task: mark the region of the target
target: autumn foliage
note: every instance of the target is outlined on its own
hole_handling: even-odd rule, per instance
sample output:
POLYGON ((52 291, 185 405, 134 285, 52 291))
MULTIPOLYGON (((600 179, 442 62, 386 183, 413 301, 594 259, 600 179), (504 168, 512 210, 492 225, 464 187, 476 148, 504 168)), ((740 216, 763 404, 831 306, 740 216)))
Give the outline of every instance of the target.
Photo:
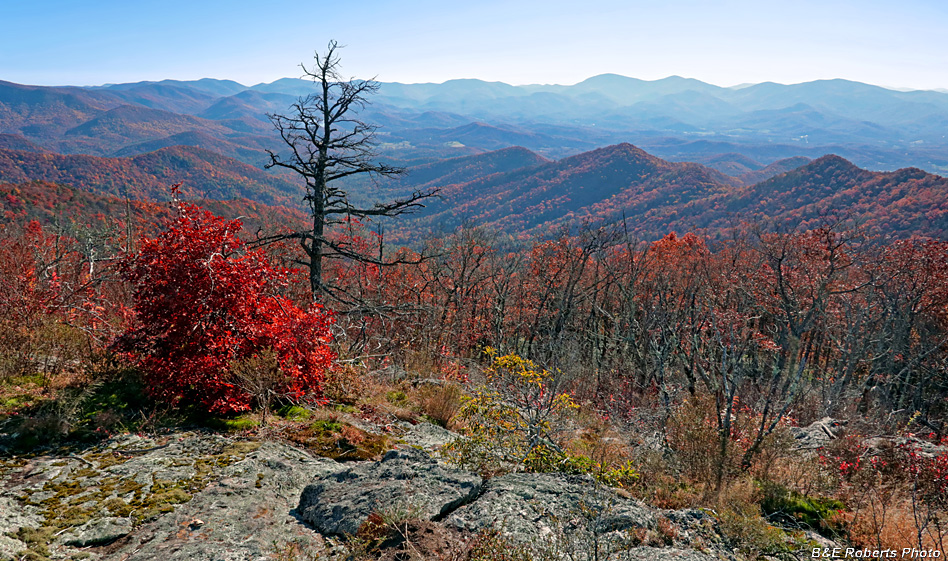
POLYGON ((175 404, 194 404, 219 414, 250 409, 253 397, 235 381, 230 366, 240 361, 248 361, 265 352, 275 354, 285 380, 280 392, 295 399, 309 394, 319 397, 323 375, 334 357, 329 348, 331 315, 317 305, 305 311, 275 291, 286 285, 288 271, 275 267, 258 251, 246 251, 236 233, 242 228, 238 220, 227 221, 191 205, 183 204, 178 215, 161 235, 142 241, 140 252, 127 258, 122 271, 132 286, 138 326, 121 337, 118 345, 134 357, 146 377, 150 391, 156 397, 175 404))
MULTIPOLYGON (((419 265, 380 269, 334 261, 330 272, 348 292, 389 311, 398 302, 404 311, 379 315, 348 314, 344 335, 360 348, 426 349, 443 357, 475 357, 488 346, 570 372, 589 396, 624 415, 651 394, 669 406, 688 396, 711 394, 722 419, 736 419, 735 399, 765 416, 751 442, 747 461, 757 454, 767 434, 788 416, 807 422, 826 415, 902 410, 907 417, 915 410, 937 425, 948 412, 943 365, 947 359, 948 243, 918 238, 887 243, 836 224, 805 231, 778 233, 739 228, 727 239, 716 243, 690 232, 647 243, 626 236, 621 229, 576 231, 530 245, 470 228, 432 242, 435 256, 419 265)), ((725 422, 718 429, 724 436, 737 428, 725 422)))

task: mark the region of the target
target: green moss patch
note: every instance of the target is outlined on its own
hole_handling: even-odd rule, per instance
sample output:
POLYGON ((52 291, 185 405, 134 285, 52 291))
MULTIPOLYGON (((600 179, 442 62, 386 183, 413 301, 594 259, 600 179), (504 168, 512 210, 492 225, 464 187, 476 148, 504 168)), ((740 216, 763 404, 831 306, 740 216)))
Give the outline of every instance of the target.
POLYGON ((246 415, 233 418, 211 418, 206 420, 207 427, 226 432, 245 432, 257 428, 260 424, 258 420, 246 415))
POLYGON ((844 503, 830 498, 808 496, 792 491, 781 485, 767 482, 760 485, 763 495, 760 505, 762 513, 772 523, 791 529, 807 529, 815 531, 828 538, 835 539, 845 534, 845 526, 838 515, 844 508, 844 503))
POLYGON ((311 430, 316 433, 337 433, 341 431, 343 425, 338 421, 320 420, 313 423, 310 427, 311 430))
POLYGON ((27 551, 18 552, 18 559, 23 559, 33 561, 47 560, 50 554, 48 545, 55 536, 55 528, 45 526, 40 528, 21 528, 15 533, 9 535, 27 544, 27 551))
POLYGON ((300 421, 309 419, 312 415, 312 412, 306 408, 295 405, 286 405, 277 410, 277 415, 287 420, 300 421))
POLYGON ((392 404, 398 406, 405 406, 408 402, 408 398, 407 394, 403 391, 399 390, 394 390, 387 392, 385 396, 387 401, 392 404))
POLYGON ((338 421, 320 420, 303 429, 293 432, 287 435, 288 440, 308 448, 318 455, 340 461, 358 461, 376 459, 392 448, 392 443, 388 436, 373 434, 348 424, 338 421))

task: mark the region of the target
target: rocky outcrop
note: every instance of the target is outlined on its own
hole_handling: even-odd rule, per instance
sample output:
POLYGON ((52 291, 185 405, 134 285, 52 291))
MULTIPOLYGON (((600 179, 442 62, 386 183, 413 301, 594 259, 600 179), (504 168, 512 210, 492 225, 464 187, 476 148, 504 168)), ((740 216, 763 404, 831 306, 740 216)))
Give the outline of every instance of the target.
POLYGON ((141 526, 135 535, 108 557, 127 561, 160 559, 164 561, 269 559, 282 544, 295 543, 312 550, 322 549, 322 540, 305 527, 292 512, 302 488, 314 478, 338 471, 342 466, 331 460, 315 458, 303 451, 276 442, 263 442, 260 447, 220 471, 214 481, 192 499, 171 513, 141 526))
POLYGON ((41 526, 43 520, 36 508, 31 508, 10 496, 0 496, 0 559, 12 558, 17 552, 27 549, 27 545, 16 536, 23 528, 37 528, 41 526))
POLYGON ((482 536, 495 536, 504 547, 533 549, 539 558, 708 561, 712 559, 736 559, 721 536, 714 517, 700 510, 670 511, 654 509, 581 475, 511 473, 488 479, 441 464, 430 449, 457 436, 433 425, 416 425, 403 434, 401 448, 386 454, 380 461, 337 463, 281 442, 239 439, 207 432, 184 432, 152 437, 125 435, 85 451, 26 458, 0 458, 0 560, 85 558, 130 561, 314 559, 345 559, 352 556, 344 536, 357 533, 371 516, 384 526, 362 538, 381 547, 380 559, 457 558, 482 536), (384 534, 394 523, 402 529, 384 534))
POLYGON ((631 499, 624 499, 611 490, 599 485, 590 476, 516 473, 492 478, 484 486, 483 494, 476 501, 455 511, 445 521, 448 526, 475 532, 496 527, 519 543, 528 543, 558 531, 573 532, 580 528, 588 528, 600 534, 639 528, 645 529, 655 527, 655 517, 653 512, 631 499))
POLYGON ((323 477, 304 489, 297 510, 301 518, 323 534, 336 535, 355 534, 372 513, 387 517, 437 521, 478 496, 483 480, 475 474, 441 466, 425 452, 412 448, 388 452, 380 462, 359 465, 338 473, 323 477))
POLYGON ((106 545, 114 542, 130 534, 133 529, 133 524, 131 519, 127 517, 103 517, 105 518, 94 519, 79 527, 71 530, 60 540, 64 545, 79 547, 106 545))
POLYGON ((833 419, 829 417, 825 417, 805 427, 792 427, 790 431, 795 440, 795 447, 800 450, 812 451, 825 446, 829 441, 841 437, 845 430, 848 421, 833 419))
POLYGON ((291 514, 303 488, 315 478, 341 470, 342 466, 281 443, 238 440, 215 434, 190 432, 158 437, 122 436, 88 451, 65 456, 48 456, 4 460, 0 468, 0 559, 33 558, 67 558, 79 552, 96 559, 151 560, 180 560, 267 559, 278 545, 291 542, 322 549, 322 539, 291 514))
POLYGON ((430 423, 420 423, 416 425, 408 427, 407 432, 399 438, 405 444, 415 448, 419 448, 431 451, 435 450, 457 439, 459 435, 440 426, 430 423))
POLYGON ((714 542, 707 535, 717 537, 712 518, 701 511, 664 512, 655 510, 599 484, 589 476, 515 473, 495 477, 484 482, 474 474, 441 466, 424 451, 410 448, 388 453, 381 462, 356 466, 341 472, 320 477, 303 491, 298 509, 298 514, 318 532, 329 535, 368 535, 370 517, 376 513, 378 522, 404 524, 402 534, 390 543, 407 540, 413 532, 444 536, 498 535, 507 546, 525 549, 539 558, 593 559, 589 555, 595 551, 602 559, 629 560, 658 558, 703 561, 722 557, 691 549, 697 545, 714 542))

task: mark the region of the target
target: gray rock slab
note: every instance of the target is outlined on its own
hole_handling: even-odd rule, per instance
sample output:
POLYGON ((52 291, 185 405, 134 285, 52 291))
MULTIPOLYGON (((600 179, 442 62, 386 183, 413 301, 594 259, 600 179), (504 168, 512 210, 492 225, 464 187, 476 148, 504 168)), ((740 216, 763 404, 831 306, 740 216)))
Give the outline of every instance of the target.
POLYGON ((517 543, 528 543, 562 533, 571 533, 578 530, 589 531, 597 535, 634 528, 649 528, 655 525, 654 513, 636 501, 619 497, 614 491, 597 484, 591 477, 559 474, 533 474, 517 473, 493 478, 486 482, 482 493, 477 500, 458 509, 444 520, 447 525, 462 530, 476 532, 489 529, 499 530, 517 543))
POLYGON ((78 547, 101 545, 113 542, 129 534, 133 529, 132 521, 125 517, 107 517, 94 520, 72 530, 63 536, 61 542, 67 545, 78 547))
POLYGON ((80 549, 92 559, 185 561, 238 560, 269 560, 300 548, 319 557, 324 550, 322 538, 294 515, 303 488, 315 478, 342 470, 344 466, 280 442, 243 441, 216 434, 189 432, 154 437, 127 435, 73 457, 42 456, 0 469, 0 559, 16 558, 28 545, 13 537, 20 528, 35 529, 43 526, 51 508, 41 503, 66 483, 70 493, 57 500, 56 509, 72 504, 88 507, 91 518, 85 524, 60 530, 49 546, 51 559, 68 559, 80 549), (146 496, 155 495, 163 485, 188 490, 186 500, 168 505, 169 509, 142 519, 135 507, 127 519, 118 516, 105 504, 112 499, 132 500, 131 492, 121 490, 128 482, 140 482, 139 492, 146 496))
POLYGON ((244 459, 226 467, 214 482, 188 502, 178 506, 174 511, 138 528, 127 543, 108 555, 106 559, 181 561, 269 560, 275 558, 283 547, 291 545, 306 551, 323 551, 323 541, 296 517, 293 510, 304 486, 315 478, 341 470, 343 466, 331 460, 314 457, 303 451, 278 442, 263 442, 260 448, 248 454, 244 459))
POLYGON ((430 423, 420 423, 410 427, 406 433, 399 438, 408 446, 415 446, 423 448, 427 450, 435 450, 459 438, 459 435, 440 426, 430 423))
MULTIPOLYGON (((21 527, 39 527, 43 520, 37 508, 21 504, 12 497, 0 496, 0 559, 14 558, 15 554, 26 549, 27 545, 23 542, 13 537, 21 527)), ((5 483, 0 479, 0 489, 5 483)))
POLYGON ((803 427, 793 427, 789 430, 795 439, 795 445, 797 449, 804 450, 815 450, 826 445, 829 441, 838 437, 844 432, 847 421, 834 419, 826 417, 803 427))
POLYGON ((355 534, 369 515, 376 512, 389 516, 429 520, 437 520, 477 497, 483 480, 477 475, 464 471, 441 466, 425 452, 409 448, 388 452, 380 462, 358 465, 346 470, 317 480, 306 487, 301 496, 297 513, 322 534, 331 535, 355 534))
POLYGON ((720 557, 706 554, 695 550, 672 548, 637 547, 617 555, 612 558, 621 561, 709 561, 721 559, 720 557))

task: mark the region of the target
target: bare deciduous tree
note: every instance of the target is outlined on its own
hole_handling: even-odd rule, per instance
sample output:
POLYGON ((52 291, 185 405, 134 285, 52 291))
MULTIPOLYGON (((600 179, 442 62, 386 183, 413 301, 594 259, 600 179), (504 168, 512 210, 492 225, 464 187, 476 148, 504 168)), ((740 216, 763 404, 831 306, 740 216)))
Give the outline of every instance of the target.
POLYGON ((337 42, 331 40, 325 54, 316 53, 314 66, 301 65, 305 77, 314 80, 317 92, 298 100, 287 115, 268 115, 289 152, 285 156, 268 150, 270 161, 266 167, 286 168, 305 179, 307 193, 305 199, 312 215, 312 228, 279 237, 298 240, 308 260, 299 262, 309 269, 310 286, 315 300, 321 293, 341 300, 345 297, 323 280, 323 259, 332 257, 349 258, 381 265, 388 264, 381 256, 370 256, 359 252, 346 244, 328 237, 330 226, 344 222, 347 218, 392 217, 421 208, 423 200, 436 194, 438 190, 416 191, 406 197, 385 203, 377 203, 370 208, 360 208, 350 204, 349 195, 340 185, 339 180, 356 175, 367 175, 377 178, 398 176, 404 170, 378 162, 374 134, 377 127, 360 120, 358 113, 368 102, 367 97, 378 91, 380 84, 373 80, 341 79, 337 42))

